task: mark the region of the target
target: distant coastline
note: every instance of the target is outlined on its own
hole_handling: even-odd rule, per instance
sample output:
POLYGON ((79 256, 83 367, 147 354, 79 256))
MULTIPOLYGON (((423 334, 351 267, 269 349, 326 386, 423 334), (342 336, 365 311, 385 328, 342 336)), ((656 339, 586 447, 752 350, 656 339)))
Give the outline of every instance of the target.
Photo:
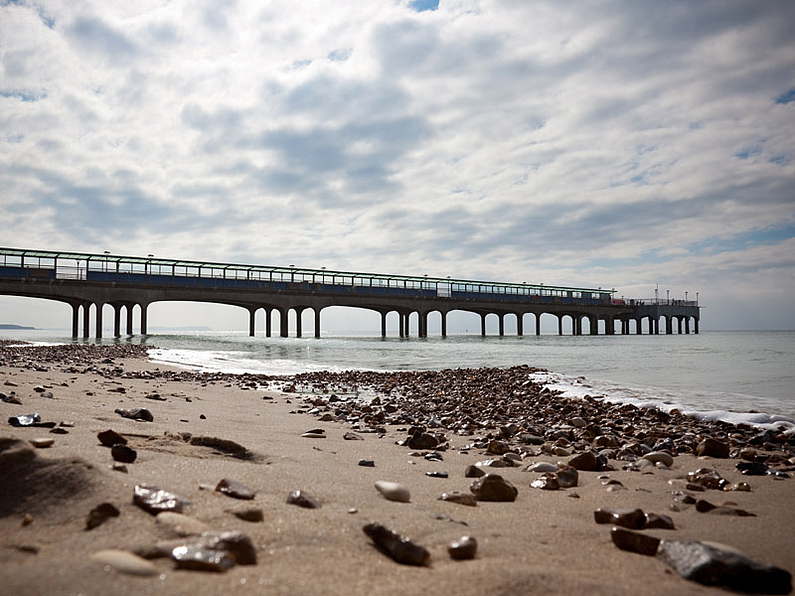
POLYGON ((0 324, 0 330, 35 330, 35 327, 15 325, 16 324, 0 324))

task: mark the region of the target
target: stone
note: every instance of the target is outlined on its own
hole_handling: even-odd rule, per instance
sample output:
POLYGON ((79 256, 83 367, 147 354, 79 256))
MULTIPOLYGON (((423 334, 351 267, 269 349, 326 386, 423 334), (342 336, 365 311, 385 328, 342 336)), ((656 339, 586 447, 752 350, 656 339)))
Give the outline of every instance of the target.
POLYGON ((486 472, 481 469, 481 468, 474 465, 470 465, 465 468, 464 477, 469 478, 477 478, 485 476, 486 472))
POLYGON ((111 447, 111 454, 114 460, 123 463, 133 463, 137 457, 137 452, 128 446, 120 444, 116 444, 111 447))
POLYGON ((448 472, 444 471, 427 471, 425 475, 430 477, 437 478, 448 478, 449 476, 448 472))
POLYGON ((305 491, 295 490, 288 495, 286 502, 289 504, 309 509, 317 509, 321 507, 321 503, 313 496, 305 491))
POLYGON ((545 490, 558 490, 560 487, 556 473, 548 472, 544 472, 541 476, 530 483, 530 487, 545 490))
POLYGON ((654 556, 657 552, 660 540, 649 535, 643 534, 615 526, 611 530, 611 538, 613 542, 619 549, 629 551, 648 556, 654 556))
POLYGON ((375 462, 372 460, 365 459, 361 459, 360 461, 359 459, 358 465, 364 467, 375 467, 375 462))
POLYGON ((107 447, 112 447, 117 444, 126 445, 128 441, 127 439, 118 433, 110 429, 97 433, 97 437, 101 444, 107 447))
POLYGON ((737 508, 724 505, 715 505, 703 499, 699 499, 695 504, 697 512, 719 515, 723 515, 743 517, 756 516, 755 514, 742 509, 737 508))
POLYGON ((728 480, 724 479, 717 471, 707 468, 701 468, 693 472, 687 473, 687 481, 689 484, 687 488, 692 489, 691 485, 699 486, 703 489, 723 490, 724 487, 731 484, 728 480))
POLYGON ((672 467, 674 462, 674 458, 669 454, 663 451, 655 451, 643 455, 642 458, 656 464, 657 463, 661 463, 668 467, 672 467))
POLYGON ((660 543, 656 557, 677 571, 683 578, 710 586, 726 586, 736 591, 771 594, 788 594, 792 589, 792 579, 789 571, 767 564, 758 562, 740 553, 724 550, 695 541, 670 541, 664 540, 660 543))
POLYGON ((32 414, 22 415, 17 416, 9 417, 8 421, 12 426, 19 427, 33 426, 36 424, 41 422, 41 417, 37 412, 32 414))
POLYGON ((663 529, 674 530, 675 526, 672 518, 664 514, 646 513, 646 519, 644 529, 663 529))
POLYGON ((556 473, 558 483, 561 488, 572 488, 578 485, 579 474, 577 470, 571 466, 567 466, 558 470, 556 473))
POLYGON ((474 495, 455 491, 449 493, 445 492, 437 499, 440 500, 455 503, 467 506, 477 506, 477 500, 474 495))
POLYGON ((157 514, 155 518, 156 524, 165 529, 175 536, 183 537, 195 535, 201 535, 212 530, 207 524, 195 518, 183 514, 170 511, 164 511, 157 514))
POLYGON ((54 439, 50 438, 36 438, 28 440, 31 445, 36 448, 47 448, 51 447, 54 443, 54 439))
POLYGON ((250 507, 246 508, 231 510, 229 512, 239 519, 249 522, 262 522, 264 519, 264 514, 262 509, 258 507, 250 507))
POLYGON ((496 474, 488 474, 474 481, 470 487, 470 491, 474 494, 478 501, 486 501, 509 502, 515 501, 518 495, 518 491, 512 483, 501 476, 496 474))
POLYGON ((172 558, 175 562, 176 569, 199 571, 220 572, 224 572, 235 566, 235 560, 227 553, 223 551, 214 550, 191 546, 178 546, 172 552, 172 558))
POLYGON ((363 440, 365 439, 361 436, 355 433, 351 432, 346 432, 343 436, 344 441, 345 440, 363 440))
POLYGON ((706 456, 716 458, 728 458, 730 453, 730 449, 728 445, 718 440, 711 437, 706 437, 696 448, 696 456, 706 456))
POLYGON ((646 514, 640 509, 599 508, 594 513, 594 519, 597 524, 611 524, 631 529, 641 529, 645 527, 646 521, 646 514))
POLYGON ((226 478, 224 478, 218 482, 214 490, 233 498, 244 500, 250 500, 254 498, 255 494, 252 490, 240 482, 226 478))
POLYGON ((22 403, 16 395, 12 392, 8 395, 0 391, 0 400, 6 403, 17 405, 22 405, 22 403))
POLYGON ((155 486, 142 484, 134 487, 133 503, 154 516, 163 511, 172 511, 181 513, 185 505, 189 503, 184 497, 162 490, 155 486))
POLYGON ((378 523, 369 523, 362 528, 364 532, 381 552, 400 564, 420 566, 427 566, 430 560, 430 553, 423 547, 413 542, 409 539, 378 523))
POLYGON ((510 445, 504 441, 498 440, 492 440, 489 444, 486 451, 488 454, 499 455, 504 455, 512 450, 511 449, 510 445))
POLYGON ((537 462, 527 466, 524 471, 529 472, 535 472, 539 473, 550 472, 557 472, 558 468, 557 465, 547 462, 537 462))
POLYGON ((430 449, 434 449, 438 447, 439 443, 438 439, 433 435, 426 433, 419 433, 419 432, 410 436, 405 443, 408 448, 424 450, 430 449))
POLYGON ((151 422, 155 419, 152 414, 147 408, 138 408, 134 409, 127 410, 123 409, 116 409, 113 411, 123 417, 135 420, 151 422))
POLYGON ((469 560, 475 557, 477 550, 477 541, 472 536, 464 536, 449 543, 447 549, 450 556, 453 560, 469 560))
POLYGON ((90 530, 100 525, 110 518, 120 516, 120 511, 113 504, 105 502, 92 509, 86 519, 86 530, 90 530))
POLYGON ((410 492, 408 488, 398 483, 387 481, 376 481, 375 487, 387 500, 399 502, 410 502, 410 492))
POLYGON ((315 431, 309 431, 302 434, 301 437, 305 438, 324 439, 326 438, 326 435, 324 431, 319 432, 315 431))
POLYGON ((91 560, 101 564, 115 569, 120 572, 132 575, 147 576, 157 575, 159 572, 153 563, 128 551, 113 549, 108 549, 92 553, 89 557, 91 560))
POLYGON ((604 470, 606 466, 606 458, 591 451, 586 451, 573 457, 568 461, 568 465, 580 471, 597 471, 604 470))
POLYGON ((768 474, 770 469, 764 463, 754 462, 744 462, 736 463, 736 469, 740 471, 743 475, 760 476, 768 474))

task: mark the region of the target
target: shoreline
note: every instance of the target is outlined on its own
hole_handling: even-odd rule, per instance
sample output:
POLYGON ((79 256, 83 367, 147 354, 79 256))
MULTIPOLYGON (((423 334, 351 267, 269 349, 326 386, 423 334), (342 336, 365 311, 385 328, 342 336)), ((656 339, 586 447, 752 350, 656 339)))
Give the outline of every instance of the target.
POLYGON ((532 592, 615 594, 714 593, 714 589, 684 580, 657 559, 619 550, 611 543, 609 526, 594 523, 594 511, 601 507, 633 507, 672 517, 676 530, 642 530, 660 539, 717 541, 792 572, 795 479, 740 475, 735 464, 752 460, 787 475, 795 464, 792 441, 741 427, 605 404, 602 400, 567 400, 530 383, 516 383, 532 369, 466 369, 417 373, 311 373, 285 378, 182 371, 143 360, 146 349, 133 346, 54 346, 25 352, 0 345, 0 392, 14 390, 22 404, 0 403, 3 418, 36 411, 47 421, 75 423, 61 436, 44 429, 6 426, 1 436, 27 444, 31 438, 54 437, 53 447, 31 450, 30 471, 2 477, 17 497, 2 499, 0 579, 13 593, 46 594, 104 593, 114 589, 136 594, 187 591, 205 595, 232 588, 243 593, 316 594, 320 585, 329 594, 394 594, 417 589, 438 589, 463 594, 532 592), (149 578, 126 575, 89 559, 100 548, 136 550, 173 535, 131 502, 133 485, 146 482, 183 495, 193 503, 184 512, 214 529, 246 532, 257 550, 258 563, 215 574, 176 570, 168 559, 153 560, 158 574, 149 578), (468 493, 472 480, 462 473, 469 464, 514 459, 519 465, 484 470, 504 476, 519 489, 516 502, 466 506, 437 500, 443 491, 468 493), (375 550, 360 528, 369 521, 379 521, 416 540, 431 552, 431 567, 420 569, 397 564, 375 550), (607 469, 580 472, 576 487, 542 491, 529 485, 543 475, 525 470, 531 463, 568 461, 581 453, 607 451, 607 469), (222 477, 240 481, 257 493, 251 504, 263 510, 264 522, 244 522, 228 512, 243 503, 211 490, 222 477), (110 428, 125 436, 139 455, 126 474, 113 470, 109 449, 98 444, 96 433, 110 428), (707 466, 733 484, 748 483, 751 492, 688 489, 686 474, 707 466), (185 433, 235 442, 257 456, 248 462, 184 440, 185 433), (446 543, 469 533, 478 539, 478 555, 471 561, 454 561, 446 554, 446 543), (83 530, 87 513, 104 500, 113 503, 122 513, 91 531, 83 530), (398 482, 412 490, 409 504, 387 501, 372 486, 377 479, 398 482), (640 471, 623 470, 655 446, 673 457, 672 467, 647 465, 640 471), (755 516, 703 514, 681 499, 685 494, 726 508, 746 510, 755 516), (735 457, 698 456, 694 449, 706 435, 729 446, 735 457), (306 510, 284 503, 290 490, 307 490, 323 504, 319 510, 306 510), (394 444, 408 441, 413 426, 438 440, 433 446, 421 449, 394 444), (381 391, 376 403, 356 403, 340 391, 343 387, 381 391), (153 422, 130 421, 113 410, 146 406, 154 415, 153 422), (322 440, 301 436, 311 429, 324 429, 322 440), (411 454, 437 451, 442 462, 411 454), (428 471, 449 472, 447 479, 425 476, 428 471), (374 468, 359 466, 359 459, 373 460, 374 468), (324 573, 338 581, 318 584, 324 573), (345 440, 351 431, 364 440, 345 440), (34 522, 22 526, 26 512, 34 522))

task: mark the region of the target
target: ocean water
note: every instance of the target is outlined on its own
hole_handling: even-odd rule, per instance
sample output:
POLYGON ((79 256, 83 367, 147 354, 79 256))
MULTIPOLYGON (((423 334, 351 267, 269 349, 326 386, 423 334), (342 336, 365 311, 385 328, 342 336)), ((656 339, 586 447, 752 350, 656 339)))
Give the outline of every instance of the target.
MULTIPOLYGON (((150 359, 195 370, 286 375, 307 371, 360 369, 373 370, 426 370, 491 366, 500 367, 524 364, 545 369, 536 379, 571 396, 602 395, 611 401, 647 405, 668 410, 675 408, 698 417, 748 423, 795 432, 795 331, 704 332, 690 335, 538 336, 499 336, 462 335, 407 339, 349 335, 318 338, 252 338, 242 332, 200 332, 166 333, 117 339, 102 339, 102 343, 127 342, 151 346, 150 359)), ((62 331, 3 331, 0 337, 47 343, 72 342, 62 331)))

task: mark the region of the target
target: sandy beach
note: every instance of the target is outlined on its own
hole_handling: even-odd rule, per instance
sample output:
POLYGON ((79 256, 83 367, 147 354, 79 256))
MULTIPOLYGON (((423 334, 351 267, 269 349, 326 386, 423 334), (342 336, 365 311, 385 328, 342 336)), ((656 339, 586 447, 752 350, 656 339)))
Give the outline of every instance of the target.
MULTIPOLYGON (((592 401, 586 413, 575 403, 570 410, 535 388, 495 400, 487 413, 489 375, 482 379, 483 395, 474 401, 468 418, 440 415, 432 427, 409 404, 428 403, 427 377, 404 375, 391 393, 367 408, 352 404, 320 375, 263 384, 263 377, 189 373, 148 362, 142 351, 126 346, 71 346, 51 348, 0 348, 0 408, 4 427, 0 439, 0 594, 346 594, 401 594, 418 592, 453 594, 714 594, 725 590, 686 580, 659 558, 621 550, 611 540, 611 524, 596 524, 593 512, 600 508, 640 509, 670 517, 676 529, 642 529, 637 532, 669 541, 709 541, 735 548, 756 561, 795 571, 795 478, 782 478, 793 469, 793 440, 781 437, 747 443, 758 432, 719 424, 694 429, 692 438, 700 444, 709 432, 732 452, 730 457, 705 456, 669 449, 673 465, 641 465, 637 471, 623 469, 631 461, 610 458, 596 471, 579 470, 575 486, 549 491, 529 486, 542 474, 525 470, 530 464, 568 462, 581 453, 587 429, 616 415, 592 401), (188 499, 183 511, 200 529, 245 533, 256 551, 256 562, 217 573, 178 569, 170 557, 147 558, 155 573, 134 576, 92 556, 98 551, 117 549, 151 557, 157 543, 196 542, 187 530, 162 522, 132 502, 135 485, 155 486, 188 499), (511 482, 519 490, 514 502, 478 501, 474 507, 438 499, 444 492, 469 493, 474 478, 465 477, 464 469, 481 461, 514 459, 515 467, 478 466, 511 482), (431 555, 428 566, 402 565, 379 551, 361 528, 376 521, 424 546, 431 555), (745 482, 751 490, 696 490, 686 475, 704 467, 716 471, 729 487, 745 482), (97 434, 112 428, 137 455, 123 472, 97 434), (413 424, 393 422, 408 415, 439 443, 430 449, 404 446, 413 424), (467 535, 478 540, 474 559, 457 561, 448 554, 448 543, 467 535), (374 486, 378 480, 398 483, 410 490, 410 502, 389 501, 374 486), (251 500, 236 499, 214 489, 222 478, 240 482, 256 494, 251 500), (88 513, 102 503, 112 503, 120 513, 87 531, 88 513), (501 425, 498 418, 511 413, 514 402, 531 403, 538 415, 501 425), (743 476, 735 465, 750 458, 780 475, 743 476), (33 412, 56 427, 15 427, 7 419, 33 412), (286 503, 294 490, 308 491, 322 506, 311 510, 286 503), (130 420, 115 411, 140 408, 151 411, 153 421, 130 420), (234 513, 253 509, 262 511, 262 521, 245 521, 234 513), (425 395, 395 397, 414 381, 425 395), (719 507, 704 513, 693 504, 701 499, 719 507), (534 441, 539 426, 559 431, 534 441), (551 412, 555 410, 569 425, 552 424, 551 412), (33 447, 35 439, 53 439, 51 447, 33 447), (497 423, 479 426, 479 413, 497 423), (426 472, 448 472, 448 478, 428 476, 426 472), (301 394, 314 383, 317 395, 301 394), (436 451, 442 461, 424 457, 436 451), (361 440, 345 439, 353 431, 361 440)), ((611 450, 608 455, 627 455, 625 437, 587 440, 611 450)), ((638 435, 630 411, 623 429, 638 435)))

